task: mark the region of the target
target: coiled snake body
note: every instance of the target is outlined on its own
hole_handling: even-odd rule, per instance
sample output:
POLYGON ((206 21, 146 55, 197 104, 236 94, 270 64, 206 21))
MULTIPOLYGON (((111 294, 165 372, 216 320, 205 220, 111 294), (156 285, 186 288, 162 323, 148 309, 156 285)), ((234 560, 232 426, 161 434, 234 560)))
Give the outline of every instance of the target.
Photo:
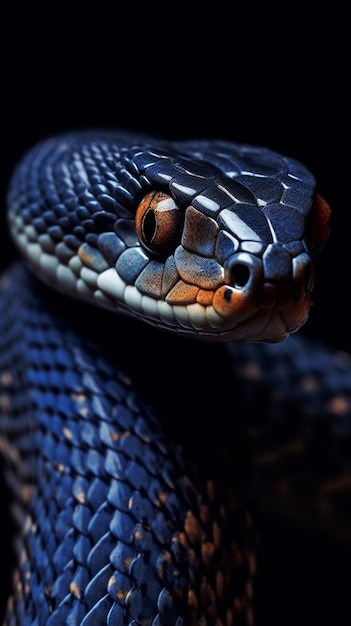
MULTIPOLYGON (((312 256, 322 248, 328 234, 329 207, 315 191, 314 177, 299 163, 265 149, 216 141, 167 142, 108 130, 71 133, 43 141, 26 154, 13 175, 8 194, 9 223, 13 238, 30 271, 18 263, 2 274, 0 304, 0 377, 1 447, 7 481, 12 495, 11 510, 16 527, 15 540, 16 565, 5 620, 5 625, 108 625, 176 626, 252 624, 256 537, 251 514, 252 470, 267 463, 267 451, 274 448, 308 456, 322 421, 337 448, 341 419, 349 411, 350 369, 346 355, 332 357, 337 390, 323 377, 328 350, 311 344, 306 361, 301 361, 302 342, 298 337, 276 344, 302 326, 309 313, 313 280, 312 256), (313 374, 323 388, 323 395, 314 386, 312 407, 313 374), (290 410, 288 431, 283 429, 287 406, 290 410), (287 445, 287 440, 302 443, 299 449, 287 445), (270 391, 262 391, 267 377, 270 391), (286 447, 276 445, 281 436, 286 447)), ((284 473, 284 453, 279 453, 279 462, 284 473)))

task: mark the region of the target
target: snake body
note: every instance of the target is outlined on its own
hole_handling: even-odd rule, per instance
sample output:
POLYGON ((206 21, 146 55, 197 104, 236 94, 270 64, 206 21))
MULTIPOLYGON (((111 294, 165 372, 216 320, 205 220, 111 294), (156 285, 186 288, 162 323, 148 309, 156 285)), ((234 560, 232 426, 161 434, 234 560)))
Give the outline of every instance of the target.
POLYGON ((314 388, 314 412, 308 404, 307 372, 311 367, 320 382, 328 351, 310 346, 310 361, 298 364, 303 344, 293 337, 278 343, 303 325, 309 313, 313 283, 313 256, 323 247, 328 235, 329 207, 317 193, 313 175, 297 161, 262 148, 219 141, 173 142, 108 130, 72 132, 42 141, 22 158, 9 184, 8 205, 10 230, 23 260, 6 271, 1 280, 0 374, 1 448, 12 498, 11 509, 15 525, 15 571, 4 623, 8 626, 55 625, 182 626, 252 624, 256 537, 250 502, 253 465, 268 466, 261 448, 280 438, 279 419, 291 401, 285 399, 298 380, 303 409, 298 409, 288 435, 310 450, 322 420, 337 448, 340 442, 341 418, 350 413, 350 362, 339 356, 333 366, 339 389, 314 388), (257 409, 266 362, 271 379, 266 412, 257 409), (344 412, 330 402, 335 396, 345 399, 344 412), (247 412, 255 436, 248 442, 247 412), (249 448, 253 445, 257 456, 252 460, 249 448))

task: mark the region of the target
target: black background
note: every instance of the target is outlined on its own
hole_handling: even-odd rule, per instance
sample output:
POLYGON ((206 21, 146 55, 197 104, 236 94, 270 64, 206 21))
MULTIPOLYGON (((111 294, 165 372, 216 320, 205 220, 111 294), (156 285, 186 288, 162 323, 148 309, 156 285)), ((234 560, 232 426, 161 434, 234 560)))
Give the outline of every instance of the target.
MULTIPOLYGON (((88 126, 120 127, 160 134, 171 138, 216 137, 267 146, 301 160, 316 175, 319 190, 333 210, 331 237, 325 250, 316 262, 315 304, 303 332, 323 338, 338 349, 351 349, 348 296, 350 280, 349 122, 348 85, 349 81, 347 17, 333 10, 306 15, 292 4, 282 5, 274 14, 250 5, 239 10, 236 5, 219 3, 213 5, 165 4, 155 7, 132 4, 123 10, 120 3, 98 2, 72 12, 73 6, 49 2, 44 9, 22 8, 16 5, 3 16, 1 176, 2 201, 5 206, 6 186, 14 165, 26 149, 43 136, 69 128, 88 126)), ((257 625, 317 624, 323 616, 332 624, 350 623, 346 617, 349 574, 342 569, 344 555, 312 538, 267 524, 263 530, 264 544, 257 596, 257 625)), ((13 254, 1 214, 0 261, 4 266, 13 254)))

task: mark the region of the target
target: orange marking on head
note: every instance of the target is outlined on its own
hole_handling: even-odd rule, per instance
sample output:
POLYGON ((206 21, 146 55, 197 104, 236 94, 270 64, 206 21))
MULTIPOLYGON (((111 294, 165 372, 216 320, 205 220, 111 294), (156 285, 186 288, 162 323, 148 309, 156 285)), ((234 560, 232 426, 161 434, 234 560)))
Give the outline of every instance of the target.
POLYGON ((214 293, 214 291, 210 290, 208 290, 200 289, 197 295, 196 301, 200 304, 204 306, 208 306, 212 304, 214 293))
POLYGON ((179 280, 175 286, 171 290, 166 297, 166 301, 171 304, 190 304, 195 302, 199 291, 199 288, 193 285, 191 285, 181 280, 179 280))
POLYGON ((243 291, 235 290, 227 286, 222 286, 216 290, 213 300, 213 305, 217 313, 226 318, 233 317, 236 323, 252 315, 257 309, 253 306, 252 302, 248 299, 243 291))

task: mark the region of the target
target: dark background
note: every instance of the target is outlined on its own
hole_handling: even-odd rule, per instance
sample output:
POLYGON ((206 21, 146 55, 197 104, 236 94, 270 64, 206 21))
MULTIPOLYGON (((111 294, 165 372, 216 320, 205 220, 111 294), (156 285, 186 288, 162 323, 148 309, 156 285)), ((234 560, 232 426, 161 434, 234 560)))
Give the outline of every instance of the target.
MULTIPOLYGON (((215 137, 267 146, 301 160, 316 175, 319 190, 333 209, 331 239, 316 263, 315 304, 303 332, 323 338, 338 349, 351 349, 350 312, 348 299, 350 258, 349 141, 349 80, 347 18, 333 9, 305 16, 301 9, 290 4, 281 6, 279 15, 249 5, 246 10, 231 4, 200 5, 162 4, 157 9, 133 4, 123 10, 120 4, 100 3, 72 14, 72 7, 52 2, 39 11, 14 5, 3 18, 1 172, 1 190, 5 204, 6 187, 13 167, 24 151, 40 138, 53 132, 85 126, 110 126, 152 132, 172 138, 215 137)), ((257 594, 257 625, 317 624, 322 617, 341 626, 348 607, 350 573, 344 571, 345 552, 318 543, 315 538, 267 523, 263 527, 262 561, 257 594)), ((4 266, 13 255, 2 214, 0 238, 0 263, 4 266)))

